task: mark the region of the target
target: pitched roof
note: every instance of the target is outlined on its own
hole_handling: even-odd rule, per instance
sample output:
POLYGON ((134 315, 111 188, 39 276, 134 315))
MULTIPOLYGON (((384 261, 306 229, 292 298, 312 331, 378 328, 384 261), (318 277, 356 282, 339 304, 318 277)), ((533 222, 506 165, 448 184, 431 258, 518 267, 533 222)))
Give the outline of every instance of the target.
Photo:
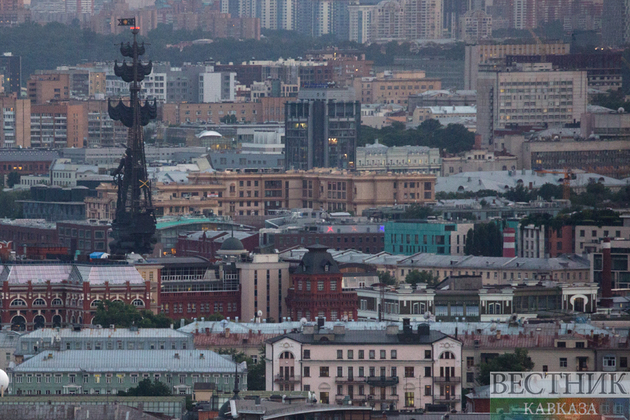
MULTIPOLYGON (((97 372, 104 373, 108 372, 127 373, 156 372, 165 372, 233 373, 235 369, 235 363, 220 355, 208 350, 103 350, 99 351, 89 350, 65 350, 40 353, 13 368, 15 373, 45 372, 97 372)), ((246 370, 246 365, 240 364, 239 371, 246 370)))
MULTIPOLYGON (((285 338, 289 338, 298 342, 316 345, 347 344, 401 344, 403 345, 430 344, 444 339, 450 336, 438 331, 430 330, 429 335, 418 335, 414 331, 413 340, 408 342, 401 340, 402 334, 394 334, 390 335, 383 329, 379 330, 370 330, 366 331, 352 330, 347 330, 342 334, 335 334, 334 341, 321 341, 317 338, 318 334, 291 333, 272 338, 269 342, 273 343, 285 338)), ((322 334, 332 334, 332 331, 328 330, 322 334)))

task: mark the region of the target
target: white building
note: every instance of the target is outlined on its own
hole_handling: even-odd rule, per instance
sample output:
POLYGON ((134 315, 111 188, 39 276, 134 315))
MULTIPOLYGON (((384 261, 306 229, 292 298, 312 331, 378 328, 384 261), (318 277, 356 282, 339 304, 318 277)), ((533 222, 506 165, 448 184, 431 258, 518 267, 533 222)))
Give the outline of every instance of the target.
POLYGON ((401 331, 397 324, 374 330, 348 330, 343 324, 336 325, 331 329, 325 329, 323 325, 306 325, 301 332, 289 333, 269 340, 266 345, 266 353, 269 360, 266 365, 266 391, 312 391, 321 404, 334 404, 349 400, 354 404, 373 403, 380 409, 408 410, 423 409, 432 404, 445 404, 456 410, 461 410, 461 342, 443 333, 430 330, 428 323, 419 325, 415 332, 406 319, 401 331))
POLYGON ((143 98, 151 99, 155 99, 161 103, 165 103, 167 100, 167 73, 160 73, 152 72, 150 75, 146 76, 142 84, 141 94, 143 98))
POLYGON ((63 158, 54 161, 50 168, 50 185, 55 185, 65 187, 73 187, 77 185, 77 180, 100 174, 98 166, 86 165, 81 165, 71 164, 71 160, 63 158))
POLYGON ((439 174, 441 166, 441 161, 439 149, 422 146, 414 146, 390 147, 377 143, 357 148, 356 154, 357 164, 357 170, 392 172, 415 172, 439 174))
POLYGON ((229 102, 234 102, 235 98, 236 86, 235 80, 236 74, 235 72, 207 72, 199 74, 199 103, 206 103, 229 102))

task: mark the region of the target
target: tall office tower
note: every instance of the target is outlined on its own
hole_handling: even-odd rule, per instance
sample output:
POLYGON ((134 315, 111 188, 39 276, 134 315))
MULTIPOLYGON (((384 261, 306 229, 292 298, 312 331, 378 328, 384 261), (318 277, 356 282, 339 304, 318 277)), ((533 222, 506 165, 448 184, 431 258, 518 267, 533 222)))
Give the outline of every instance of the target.
POLYGON ((375 40, 401 40, 406 39, 405 22, 405 16, 404 5, 395 0, 387 0, 380 3, 376 6, 376 13, 374 27, 374 34, 373 36, 375 40))
POLYGON ((220 0, 220 7, 221 13, 229 13, 233 17, 259 17, 258 4, 258 0, 220 0))
POLYGON ((477 83, 477 133, 481 135, 483 145, 493 145, 494 130, 506 128, 510 125, 530 126, 535 125, 560 126, 580 121, 581 116, 586 110, 588 95, 587 73, 583 71, 554 71, 550 63, 528 63, 498 70, 480 71, 477 83))
POLYGON ((356 147, 361 118, 361 107, 359 102, 354 100, 354 94, 353 90, 331 89, 304 89, 300 90, 298 102, 285 102, 285 164, 287 169, 309 170, 315 168, 334 168, 351 169, 355 167, 356 147))

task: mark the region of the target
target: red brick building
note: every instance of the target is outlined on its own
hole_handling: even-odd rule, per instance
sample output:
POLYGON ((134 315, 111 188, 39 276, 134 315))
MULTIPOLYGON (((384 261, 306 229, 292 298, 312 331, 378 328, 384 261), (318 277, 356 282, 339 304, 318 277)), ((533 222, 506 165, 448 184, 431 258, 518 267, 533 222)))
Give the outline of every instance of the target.
POLYGON ((91 324, 99 303, 105 300, 115 301, 119 300, 135 306, 139 309, 149 308, 152 298, 150 281, 145 281, 134 267, 126 264, 70 264, 44 263, 30 264, 9 264, 4 266, 0 275, 2 279, 2 295, 0 313, 3 329, 10 328, 14 330, 29 331, 40 328, 91 324))
POLYGON ((54 223, 45 222, 41 220, 18 219, 14 220, 4 220, 0 221, 0 240, 4 241, 11 242, 11 248, 18 256, 26 254, 26 247, 31 246, 40 246, 44 245, 57 246, 60 244, 54 223))
POLYGON ((342 274, 336 262, 327 251, 327 247, 323 245, 311 245, 300 263, 291 274, 291 280, 293 287, 289 290, 287 298, 287 305, 291 318, 298 320, 304 318, 312 322, 316 318, 324 318, 329 321, 344 320, 357 320, 358 302, 357 292, 342 291, 342 274))
MULTIPOLYGON (((226 239, 232 236, 232 233, 225 231, 200 231, 198 232, 180 234, 176 243, 176 255, 182 257, 201 257, 212 261, 218 258, 216 254, 226 239)), ((240 240, 246 250, 252 253, 259 245, 259 234, 256 232, 250 232, 234 231, 233 236, 240 240)))
POLYGON ((162 267, 159 274, 160 282, 160 312, 175 320, 183 318, 190 319, 195 318, 208 317, 216 313, 231 319, 241 316, 241 296, 239 284, 239 274, 235 264, 214 264, 204 258, 198 257, 166 257, 150 260, 148 262, 158 264, 162 267))

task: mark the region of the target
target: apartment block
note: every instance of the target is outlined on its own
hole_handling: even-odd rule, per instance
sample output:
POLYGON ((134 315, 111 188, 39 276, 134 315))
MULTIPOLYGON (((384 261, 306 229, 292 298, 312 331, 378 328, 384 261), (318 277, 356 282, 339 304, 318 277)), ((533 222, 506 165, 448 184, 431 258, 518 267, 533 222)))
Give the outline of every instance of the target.
POLYGON ((31 76, 27 83, 27 94, 33 105, 34 104, 43 104, 47 102, 68 100, 70 97, 70 74, 57 73, 55 74, 36 74, 31 76))
POLYGON ((87 145, 88 130, 88 122, 86 109, 82 104, 78 104, 60 103, 62 104, 46 104, 32 105, 31 110, 31 146, 43 148, 84 147, 87 145))
POLYGON ((31 123, 30 119, 31 109, 31 102, 27 99, 18 99, 14 96, 8 96, 0 97, 0 147, 7 148, 31 148, 31 123))

